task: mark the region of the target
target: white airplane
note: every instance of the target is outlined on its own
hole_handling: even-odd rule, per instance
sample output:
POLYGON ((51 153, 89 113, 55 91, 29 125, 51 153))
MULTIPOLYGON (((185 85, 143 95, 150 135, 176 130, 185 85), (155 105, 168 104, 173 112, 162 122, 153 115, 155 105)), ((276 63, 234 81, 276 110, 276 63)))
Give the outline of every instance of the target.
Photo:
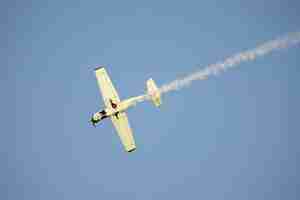
POLYGON ((147 89, 146 93, 147 94, 129 98, 125 100, 121 101, 104 67, 99 67, 95 69, 95 72, 97 80, 106 108, 101 111, 94 113, 90 121, 94 126, 99 122, 104 119, 110 117, 112 122, 116 129, 123 145, 126 151, 129 152, 135 151, 136 147, 131 128, 130 127, 127 116, 125 112, 129 107, 135 106, 137 102, 143 101, 145 99, 151 99, 155 106, 160 106, 161 104, 160 92, 155 83, 151 78, 146 82, 147 89))

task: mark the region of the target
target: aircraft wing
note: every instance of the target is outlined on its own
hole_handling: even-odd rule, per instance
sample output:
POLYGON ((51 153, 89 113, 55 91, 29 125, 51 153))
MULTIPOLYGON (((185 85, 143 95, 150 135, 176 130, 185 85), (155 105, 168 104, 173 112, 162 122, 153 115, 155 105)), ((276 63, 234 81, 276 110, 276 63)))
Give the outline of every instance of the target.
POLYGON ((95 69, 96 78, 97 78, 98 85, 102 94, 103 99, 106 107, 111 107, 110 99, 114 102, 118 103, 119 101, 120 103, 120 99, 117 92, 112 83, 104 67, 99 67, 95 69))
POLYGON ((123 145, 125 149, 127 152, 131 152, 135 150, 136 149, 135 142, 133 136, 132 131, 130 127, 126 113, 122 112, 123 113, 119 113, 118 116, 112 116, 111 118, 112 122, 116 129, 123 145))
MULTIPOLYGON (((98 84, 106 107, 111 108, 111 104, 110 100, 117 103, 121 101, 106 71, 103 67, 99 67, 95 69, 95 72, 98 84)), ((116 116, 111 117, 113 125, 114 125, 117 131, 122 143, 126 150, 126 151, 130 152, 136 149, 136 148, 134 140, 127 116, 123 111, 122 113, 120 113, 116 116)))

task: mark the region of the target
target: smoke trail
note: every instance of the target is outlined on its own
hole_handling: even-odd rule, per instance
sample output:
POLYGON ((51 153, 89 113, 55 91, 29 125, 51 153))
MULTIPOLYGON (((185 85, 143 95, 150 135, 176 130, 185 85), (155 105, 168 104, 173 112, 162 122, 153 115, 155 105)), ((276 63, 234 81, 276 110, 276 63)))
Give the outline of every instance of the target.
POLYGON ((228 69, 235 67, 242 62, 255 60, 257 57, 261 57, 272 52, 276 50, 287 48, 300 43, 300 32, 293 32, 295 33, 290 33, 284 36, 277 39, 266 42, 253 49, 242 52, 232 56, 226 59, 222 62, 220 62, 206 66, 205 68, 195 72, 181 79, 178 79, 166 84, 162 85, 160 89, 159 89, 161 93, 166 93, 171 91, 178 90, 189 85, 194 81, 199 80, 203 80, 207 79, 210 75, 216 75, 222 72, 224 72, 228 69))

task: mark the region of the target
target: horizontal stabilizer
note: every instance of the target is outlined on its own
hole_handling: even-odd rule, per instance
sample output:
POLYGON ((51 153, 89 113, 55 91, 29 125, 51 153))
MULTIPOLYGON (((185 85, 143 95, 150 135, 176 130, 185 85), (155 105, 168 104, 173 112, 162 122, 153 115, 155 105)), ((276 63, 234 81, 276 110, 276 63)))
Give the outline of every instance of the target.
POLYGON ((160 92, 157 86, 152 78, 151 78, 147 81, 146 86, 147 84, 147 93, 151 99, 154 105, 158 107, 161 105, 161 97, 160 92))

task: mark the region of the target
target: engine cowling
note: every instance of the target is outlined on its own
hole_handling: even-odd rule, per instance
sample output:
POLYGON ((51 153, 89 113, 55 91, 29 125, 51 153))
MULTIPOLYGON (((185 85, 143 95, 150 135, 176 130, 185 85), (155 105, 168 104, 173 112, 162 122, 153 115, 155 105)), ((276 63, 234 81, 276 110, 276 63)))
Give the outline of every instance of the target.
POLYGON ((100 111, 102 112, 98 112, 94 113, 90 120, 90 121, 92 124, 94 126, 102 120, 108 117, 106 111, 104 110, 100 111))

